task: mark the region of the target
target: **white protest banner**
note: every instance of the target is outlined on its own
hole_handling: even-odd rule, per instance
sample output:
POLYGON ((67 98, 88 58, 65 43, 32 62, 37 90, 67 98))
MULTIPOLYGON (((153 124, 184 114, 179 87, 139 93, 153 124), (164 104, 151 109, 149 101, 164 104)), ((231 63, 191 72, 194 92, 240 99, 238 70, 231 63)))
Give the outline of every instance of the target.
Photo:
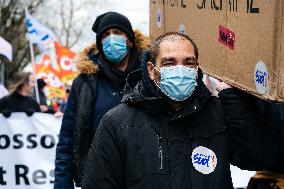
POLYGON ((52 189, 54 180, 54 165, 56 145, 58 141, 58 136, 62 119, 56 119, 52 114, 34 113, 30 118, 24 113, 13 113, 9 118, 5 118, 1 113, 0 116, 0 189, 52 189))

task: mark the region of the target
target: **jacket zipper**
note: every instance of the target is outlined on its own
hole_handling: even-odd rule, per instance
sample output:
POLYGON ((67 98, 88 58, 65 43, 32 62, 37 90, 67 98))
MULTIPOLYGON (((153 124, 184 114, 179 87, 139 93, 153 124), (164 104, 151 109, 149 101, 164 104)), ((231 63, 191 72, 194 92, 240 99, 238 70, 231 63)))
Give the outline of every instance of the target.
POLYGON ((158 136, 158 145, 159 147, 158 154, 160 162, 159 170, 162 170, 163 168, 163 152, 161 142, 161 138, 162 137, 158 136))
POLYGON ((160 171, 163 170, 163 165, 164 167, 163 162, 163 157, 164 159, 163 155, 162 142, 162 138, 158 133, 153 127, 154 126, 151 126, 158 139, 158 150, 159 164, 159 168, 158 168, 160 171))

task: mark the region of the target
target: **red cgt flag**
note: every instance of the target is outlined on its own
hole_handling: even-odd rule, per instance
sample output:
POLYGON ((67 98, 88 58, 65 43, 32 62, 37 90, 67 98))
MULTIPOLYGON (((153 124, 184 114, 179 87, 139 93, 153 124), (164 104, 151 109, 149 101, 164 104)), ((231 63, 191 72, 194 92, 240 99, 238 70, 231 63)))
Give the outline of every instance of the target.
POLYGON ((71 81, 78 75, 78 71, 75 64, 75 58, 76 54, 69 49, 63 46, 57 42, 54 42, 55 46, 56 59, 61 71, 61 80, 65 85, 70 79, 71 81))

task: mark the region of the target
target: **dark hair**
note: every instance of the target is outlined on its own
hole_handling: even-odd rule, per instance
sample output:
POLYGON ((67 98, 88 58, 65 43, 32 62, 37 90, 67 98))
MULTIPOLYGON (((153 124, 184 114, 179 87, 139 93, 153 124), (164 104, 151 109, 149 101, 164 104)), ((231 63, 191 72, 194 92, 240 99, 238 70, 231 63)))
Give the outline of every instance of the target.
POLYGON ((150 56, 150 60, 155 66, 156 62, 156 59, 159 53, 160 48, 160 44, 164 41, 173 40, 179 39, 177 40, 188 40, 193 46, 196 59, 197 61, 198 59, 199 54, 198 52, 198 48, 194 41, 187 35, 182 33, 176 32, 167 32, 160 36, 154 41, 151 43, 150 50, 151 58, 150 56))
POLYGON ((14 74, 12 83, 10 87, 10 94, 13 94, 18 91, 24 86, 22 85, 29 83, 29 78, 31 74, 32 76, 32 73, 30 72, 18 72, 14 74))

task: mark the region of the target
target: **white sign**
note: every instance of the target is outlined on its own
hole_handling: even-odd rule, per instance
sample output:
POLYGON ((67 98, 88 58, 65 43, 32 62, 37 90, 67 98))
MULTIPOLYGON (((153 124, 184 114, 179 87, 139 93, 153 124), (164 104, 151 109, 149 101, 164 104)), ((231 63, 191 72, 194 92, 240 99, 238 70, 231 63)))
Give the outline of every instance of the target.
POLYGON ((12 48, 11 44, 1 37, 0 38, 0 54, 4 55, 5 56, 9 59, 10 63, 12 60, 12 48))
POLYGON ((54 169, 55 151, 61 123, 61 119, 55 118, 52 114, 34 113, 33 116, 29 117, 24 113, 14 113, 8 118, 6 118, 0 113, 0 125, 1 129, 0 138, 0 188, 3 189, 52 189, 54 180, 54 169))

